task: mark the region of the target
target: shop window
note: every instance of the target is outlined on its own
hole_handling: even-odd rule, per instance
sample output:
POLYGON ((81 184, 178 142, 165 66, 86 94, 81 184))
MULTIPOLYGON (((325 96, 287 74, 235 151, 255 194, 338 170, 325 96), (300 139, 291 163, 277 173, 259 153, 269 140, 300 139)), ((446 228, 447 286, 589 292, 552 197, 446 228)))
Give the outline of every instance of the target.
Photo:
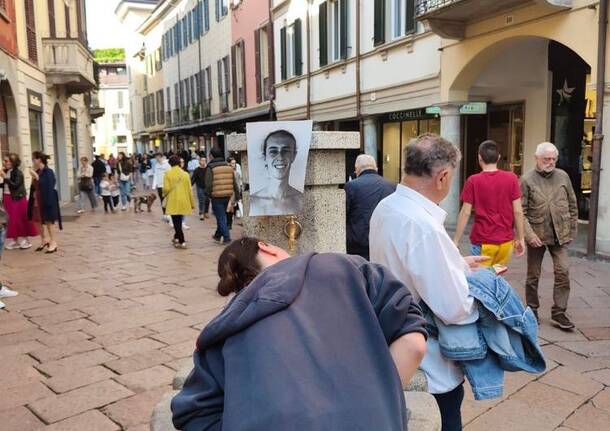
POLYGON ((31 149, 32 152, 37 151, 43 151, 43 147, 42 118, 42 112, 30 109, 29 112, 30 139, 31 149))

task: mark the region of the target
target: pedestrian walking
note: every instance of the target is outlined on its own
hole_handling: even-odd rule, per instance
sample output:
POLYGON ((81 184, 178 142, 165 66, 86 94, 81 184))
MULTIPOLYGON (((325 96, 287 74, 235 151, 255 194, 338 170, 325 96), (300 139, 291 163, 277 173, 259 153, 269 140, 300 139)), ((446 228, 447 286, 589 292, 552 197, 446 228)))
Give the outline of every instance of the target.
POLYGON ((109 174, 110 190, 112 200, 113 208, 118 208, 120 203, 120 190, 119 183, 115 174, 109 174))
POLYGON ((173 242, 176 247, 181 248, 187 248, 187 244, 184 236, 183 227, 183 223, 184 217, 192 213, 194 207, 194 203, 189 174, 183 170, 181 166, 181 158, 178 156, 172 156, 169 161, 171 169, 164 174, 163 194, 166 201, 165 207, 167 215, 171 217, 174 229, 174 235, 173 242))
POLYGON ((100 183, 100 190, 104 205, 104 210, 107 214, 110 210, 113 214, 115 211, 115 207, 113 203, 112 196, 111 183, 108 177, 108 174, 104 173, 102 179, 100 183))
POLYGON ((491 139, 480 144, 478 152, 478 159, 482 172, 471 176, 466 181, 461 196, 463 204, 459 215, 454 239, 454 243, 458 246, 473 209, 475 213, 475 218, 470 237, 472 254, 486 256, 490 259, 481 265, 486 266, 492 266, 497 264, 505 266, 510 262, 514 250, 518 258, 525 253, 523 214, 519 181, 515 174, 498 169, 497 164, 501 157, 497 144, 491 139), (515 239, 515 230, 517 234, 515 239))
POLYGON ((563 330, 572 330, 574 325, 566 314, 570 291, 568 246, 576 237, 578 217, 577 200, 570 179, 566 172, 556 167, 559 152, 553 143, 543 143, 537 146, 535 155, 536 168, 523 176, 521 180, 521 189, 523 209, 525 217, 525 238, 527 242, 527 276, 525 288, 527 305, 531 307, 538 319, 539 298, 538 291, 541 268, 545 253, 548 249, 553 261, 554 271, 553 307, 551 313, 551 321, 563 330))
POLYGON ((241 199, 241 195, 243 191, 243 185, 241 175, 237 170, 237 166, 236 159, 231 157, 227 159, 227 161, 233 170, 235 179, 239 193, 234 192, 229 200, 226 211, 227 215, 227 226, 229 230, 232 230, 234 218, 237 217, 238 210, 241 199))
POLYGON ((347 229, 347 253, 361 256, 369 261, 369 238, 370 220, 374 210, 381 200, 394 193, 396 186, 379 175, 376 161, 371 155, 358 155, 355 164, 355 170, 357 178, 345 184, 347 229))
POLYGON ((205 175, 207 164, 205 157, 201 157, 198 162, 199 166, 195 169, 191 178, 191 182, 194 186, 195 184, 198 201, 199 217, 201 221, 209 217, 210 200, 206 193, 205 188, 205 175))
POLYGON ((3 165, 4 169, 0 171, 0 178, 3 182, 3 206, 8 218, 6 229, 4 232, 6 237, 5 247, 8 249, 27 249, 32 247, 28 237, 35 237, 39 235, 37 228, 28 218, 28 205, 26 195, 24 176, 20 169, 21 161, 18 155, 14 153, 11 153, 3 158, 3 165))
POLYGON ((95 188, 95 192, 99 197, 101 194, 100 183, 102 179, 104 173, 106 173, 106 165, 104 161, 100 155, 95 155, 94 160, 92 164, 93 170, 93 177, 95 188))
POLYGON ((193 152, 190 160, 188 160, 187 168, 188 172, 191 177, 199 165, 199 158, 196 152, 193 152))
POLYGON ((58 194, 55 188, 56 184, 56 179, 55 174, 52 169, 48 167, 49 156, 39 151, 32 153, 33 169, 29 171, 33 179, 30 189, 30 194, 28 210, 28 215, 29 219, 36 223, 39 232, 41 236, 41 244, 35 251, 42 251, 46 249, 45 253, 49 254, 57 252, 58 246, 56 239, 55 227, 55 223, 58 222, 59 229, 62 230, 62 223, 59 205, 59 199, 58 194))
MULTIPOLYGON (((0 201, 0 261, 4 248, 4 243, 6 238, 8 218, 7 212, 5 211, 4 206, 2 201, 0 201)), ((0 298, 13 297, 17 296, 19 294, 17 292, 12 290, 0 283, 0 298)), ((5 303, 0 299, 0 310, 6 307, 5 303)))
POLYGON ((112 153, 111 153, 108 159, 107 163, 110 169, 111 173, 115 173, 116 172, 117 164, 117 160, 112 153))
POLYGON ((142 158, 140 165, 140 175, 142 179, 143 188, 144 192, 150 190, 152 185, 152 168, 149 155, 145 154, 142 158))
POLYGON ((228 228, 226 211, 230 200, 233 194, 239 195, 239 190, 233 169, 224 159, 223 152, 220 148, 214 147, 211 151, 213 159, 207 166, 205 178, 205 184, 206 194, 211 197, 212 209, 217 221, 217 229, 212 238, 219 244, 223 239, 225 244, 231 243, 230 232, 228 228))
MULTIPOLYGON (((478 319, 478 311, 473 298, 469 294, 469 287, 466 275, 470 273, 470 268, 477 268, 485 258, 480 256, 463 257, 445 230, 444 223, 447 214, 439 205, 449 192, 455 171, 461 157, 460 152, 453 144, 435 134, 424 134, 407 145, 404 151, 404 177, 394 193, 380 202, 372 215, 369 236, 371 261, 387 266, 410 290, 416 302, 423 301, 433 314, 448 326, 472 323, 478 319)), ((428 341, 428 351, 421 365, 428 379, 429 390, 434 396, 440 409, 443 431, 462 430, 461 407, 464 395, 464 372, 456 362, 445 358, 441 353, 438 340, 431 337, 428 341)), ((478 339, 459 339, 472 346, 478 339)))
POLYGON ((125 211, 129 205, 131 200, 132 180, 133 166, 130 160, 126 156, 124 152, 119 152, 118 157, 118 161, 116 165, 116 170, 118 177, 120 190, 121 204, 121 210, 125 211))
POLYGON ((157 153, 155 157, 156 161, 154 169, 153 180, 152 187, 157 191, 162 209, 163 213, 163 219, 167 222, 171 221, 170 217, 166 215, 166 212, 164 204, 164 196, 163 192, 164 178, 165 173, 171 169, 166 157, 161 153, 157 153))
POLYGON ((236 295, 235 299, 203 330, 197 341, 193 370, 171 403, 174 426, 180 430, 222 429, 259 431, 280 430, 368 430, 402 431, 407 429, 408 416, 403 389, 415 373, 426 349, 425 321, 407 288, 383 267, 371 264, 358 257, 341 254, 308 254, 291 258, 286 251, 253 238, 243 238, 229 245, 219 258, 218 271, 220 278, 217 290, 221 296, 236 295), (253 414, 243 414, 245 406, 253 414))
POLYGON ((95 211, 97 204, 97 200, 95 192, 94 175, 94 168, 90 165, 87 157, 81 157, 78 173, 78 178, 79 196, 77 213, 80 214, 84 213, 85 203, 88 198, 92 211, 95 211))

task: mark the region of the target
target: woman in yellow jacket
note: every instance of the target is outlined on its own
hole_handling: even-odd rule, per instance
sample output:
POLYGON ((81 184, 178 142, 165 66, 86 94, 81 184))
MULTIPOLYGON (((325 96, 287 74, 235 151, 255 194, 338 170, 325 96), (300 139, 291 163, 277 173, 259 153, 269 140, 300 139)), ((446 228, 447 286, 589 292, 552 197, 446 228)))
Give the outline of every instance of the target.
POLYGON ((184 216, 191 214, 194 208, 194 201, 192 193, 190 178, 187 172, 180 168, 180 157, 176 156, 172 156, 169 160, 170 170, 165 173, 163 184, 163 194, 166 198, 164 203, 167 215, 171 216, 172 221, 175 232, 173 243, 176 248, 186 248, 186 243, 183 231, 183 220, 184 216))

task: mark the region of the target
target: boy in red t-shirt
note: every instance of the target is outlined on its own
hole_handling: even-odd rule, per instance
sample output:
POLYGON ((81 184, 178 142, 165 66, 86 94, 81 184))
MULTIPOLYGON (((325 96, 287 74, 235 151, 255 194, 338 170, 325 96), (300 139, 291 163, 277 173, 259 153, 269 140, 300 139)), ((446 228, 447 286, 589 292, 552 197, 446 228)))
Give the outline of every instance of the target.
POLYGON ((461 198, 463 205, 459 215, 454 241, 458 245, 471 214, 473 207, 475 211, 475 218, 470 237, 472 246, 472 254, 477 255, 487 256, 491 259, 482 264, 486 266, 498 265, 506 265, 510 262, 514 249, 516 256, 522 256, 525 250, 524 241, 524 228, 519 181, 516 175, 511 172, 500 170, 496 167, 500 157, 497 144, 493 141, 489 140, 484 142, 479 146, 478 157, 482 172, 471 176, 467 180, 462 191, 461 198), (515 239, 513 228, 518 232, 515 239))

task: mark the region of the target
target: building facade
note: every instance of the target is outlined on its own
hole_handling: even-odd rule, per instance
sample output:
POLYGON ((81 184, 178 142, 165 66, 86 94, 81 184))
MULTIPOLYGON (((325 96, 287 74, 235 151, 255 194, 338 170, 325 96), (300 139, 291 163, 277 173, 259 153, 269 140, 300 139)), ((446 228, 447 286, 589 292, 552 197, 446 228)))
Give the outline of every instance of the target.
POLYGON ((133 137, 146 151, 155 150, 169 151, 184 148, 207 151, 213 146, 224 148, 224 135, 245 130, 246 122, 273 118, 272 103, 274 90, 272 34, 269 0, 197 0, 167 1, 156 2, 122 1, 117 8, 117 14, 124 23, 131 17, 133 23, 138 12, 139 23, 132 27, 135 42, 126 55, 130 79, 130 93, 133 105, 133 137), (142 3, 150 3, 148 9, 144 10, 142 3))
POLYGON ((102 154, 107 156, 111 154, 116 156, 120 151, 130 155, 135 151, 131 130, 131 126, 127 70, 125 62, 116 62, 114 63, 99 63, 99 89, 97 95, 99 106, 104 111, 103 115, 96 119, 92 127, 93 146, 95 154, 102 154))
POLYGON ((58 192, 63 202, 71 201, 78 191, 75 177, 79 155, 92 155, 90 127, 90 92, 96 88, 93 71, 93 58, 87 47, 87 38, 84 2, 80 0, 65 1, 61 0, 36 1, 30 0, 5 0, 0 3, 0 138, 3 153, 8 151, 18 153, 28 166, 33 151, 43 151, 51 156, 50 165, 56 171, 58 192))

